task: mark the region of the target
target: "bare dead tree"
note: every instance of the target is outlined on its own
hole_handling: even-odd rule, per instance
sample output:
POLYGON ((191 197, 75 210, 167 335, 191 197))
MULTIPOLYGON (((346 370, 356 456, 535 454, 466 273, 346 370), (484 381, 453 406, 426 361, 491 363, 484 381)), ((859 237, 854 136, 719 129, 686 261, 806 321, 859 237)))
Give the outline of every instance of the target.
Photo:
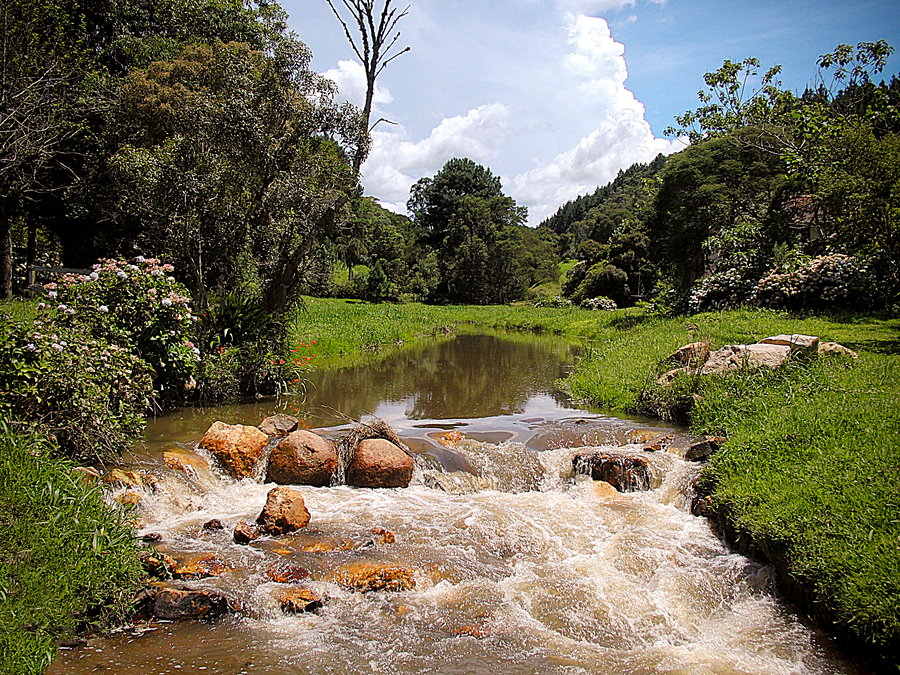
MULTIPOLYGON (((348 22, 341 16, 332 0, 326 0, 343 27, 347 38, 364 68, 367 86, 365 103, 363 109, 364 132, 369 133, 380 121, 391 122, 382 118, 369 127, 375 89, 376 79, 391 61, 410 50, 408 46, 391 54, 400 36, 400 32, 396 28, 398 22, 408 14, 409 6, 402 10, 392 6, 393 0, 385 0, 379 13, 376 7, 376 0, 341 0, 344 6, 351 16, 359 35, 355 37, 348 22)), ((360 143, 354 158, 354 168, 358 171, 365 159, 368 149, 368 143, 360 143)))

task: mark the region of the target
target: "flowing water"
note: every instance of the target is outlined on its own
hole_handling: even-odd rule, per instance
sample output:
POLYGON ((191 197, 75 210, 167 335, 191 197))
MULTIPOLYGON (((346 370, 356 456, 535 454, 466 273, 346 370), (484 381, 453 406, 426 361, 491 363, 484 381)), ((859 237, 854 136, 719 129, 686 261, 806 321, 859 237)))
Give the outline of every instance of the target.
POLYGON ((156 486, 139 488, 141 533, 160 535, 159 548, 174 555, 213 553, 229 568, 223 575, 181 583, 226 594, 243 611, 208 623, 153 621, 132 626, 82 647, 63 651, 47 673, 293 673, 688 674, 861 673, 776 597, 772 570, 730 551, 713 533, 706 521, 689 513, 690 485, 701 467, 670 452, 641 453, 641 440, 663 432, 682 433, 650 421, 606 416, 571 403, 553 384, 572 365, 578 346, 541 338, 466 335, 401 352, 372 366, 314 372, 305 405, 287 400, 205 410, 186 410, 155 420, 128 463, 153 476, 156 486), (229 479, 216 470, 185 473, 165 468, 160 457, 167 448, 202 455, 195 446, 212 420, 256 425, 268 414, 302 407, 305 423, 335 437, 347 430, 347 419, 374 413, 389 422, 417 457, 412 485, 405 489, 300 488, 311 516, 308 533, 259 539, 249 546, 234 544, 230 529, 240 520, 256 518, 272 485, 229 479), (651 461, 651 490, 620 494, 573 472, 572 459, 580 446, 603 447, 605 452, 646 456, 651 461), (353 561, 384 562, 412 570, 415 589, 397 592, 352 592, 334 583, 333 570, 353 561), (327 599, 317 613, 285 614, 266 570, 279 561, 301 566, 311 572, 304 584, 327 599), (372 539, 375 527, 394 533, 394 543, 372 539), (216 517, 226 529, 204 531, 203 524, 216 517))

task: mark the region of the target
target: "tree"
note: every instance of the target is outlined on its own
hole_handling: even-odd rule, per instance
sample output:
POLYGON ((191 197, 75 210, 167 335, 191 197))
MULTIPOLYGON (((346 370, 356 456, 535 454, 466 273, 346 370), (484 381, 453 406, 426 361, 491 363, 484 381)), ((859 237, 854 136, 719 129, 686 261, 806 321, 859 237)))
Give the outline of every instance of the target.
POLYGON ((356 150, 357 109, 333 104, 334 85, 308 69, 311 53, 299 40, 279 40, 268 55, 241 43, 187 46, 174 61, 157 62, 129 74, 114 112, 119 138, 103 161, 77 187, 87 219, 99 222, 103 236, 118 232, 111 245, 163 253, 182 270, 199 306, 205 306, 210 289, 238 289, 257 298, 270 314, 278 314, 297 297, 313 253, 346 217, 347 196, 357 183, 346 156, 356 150))
POLYGON ((453 158, 434 177, 421 179, 413 186, 408 206, 414 223, 422 232, 423 244, 435 251, 440 278, 430 297, 434 301, 485 304, 504 303, 521 298, 527 286, 547 279, 548 260, 556 260, 547 242, 536 233, 526 234, 522 226, 528 211, 503 194, 499 178, 493 175, 490 170, 467 159, 453 158))
MULTIPOLYGON (((648 222, 652 250, 659 268, 679 292, 685 293, 695 281, 712 271, 726 254, 732 252, 724 245, 735 232, 742 232, 740 245, 755 253, 770 250, 779 241, 762 228, 768 221, 773 203, 779 195, 783 182, 783 165, 778 157, 757 148, 756 139, 759 132, 749 127, 728 135, 711 138, 669 158, 654 203, 655 212, 648 222)), ((748 266, 757 267, 766 260, 753 260, 748 266)))
MULTIPOLYGON (((395 30, 398 22, 408 14, 409 6, 401 11, 391 5, 393 0, 384 0, 380 13, 376 11, 375 0, 342 0, 343 4, 350 13, 359 33, 359 43, 354 37, 348 24, 337 10, 332 0, 326 0, 344 29, 345 34, 355 53, 362 63, 367 83, 366 97, 362 114, 362 134, 367 137, 374 125, 370 126, 370 121, 375 88, 377 78, 389 63, 411 48, 407 47, 397 52, 390 54, 400 36, 400 32, 395 30)), ((359 142, 353 158, 354 169, 358 172, 365 159, 369 145, 359 142)))
POLYGON ((87 57, 80 39, 82 23, 73 3, 65 0, 18 0, 0 5, 0 193, 3 197, 0 203, 0 298, 10 297, 12 292, 12 229, 14 220, 24 217, 25 202, 54 188, 47 179, 47 169, 58 156, 63 144, 79 132, 80 122, 70 109, 87 57))

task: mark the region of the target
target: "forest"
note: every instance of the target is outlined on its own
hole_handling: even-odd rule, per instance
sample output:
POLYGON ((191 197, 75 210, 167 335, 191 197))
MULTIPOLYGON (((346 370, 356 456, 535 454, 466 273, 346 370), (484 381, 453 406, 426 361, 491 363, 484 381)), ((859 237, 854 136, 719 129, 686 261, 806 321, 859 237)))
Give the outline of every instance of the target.
POLYGON ((368 150, 368 111, 335 103, 335 84, 310 70, 311 54, 276 3, 167 0, 161 3, 24 0, 3 7, 6 54, 0 75, 0 183, 4 197, 0 219, 0 296, 25 291, 28 267, 87 269, 101 258, 157 257, 172 265, 198 310, 222 313, 230 303, 278 317, 304 294, 381 301, 498 304, 524 300, 549 302, 560 261, 579 261, 563 281, 561 295, 577 304, 604 299, 622 307, 648 301, 668 310, 690 311, 744 304, 798 308, 839 307, 864 296, 872 307, 892 306, 898 298, 897 182, 900 80, 879 81, 893 48, 883 41, 840 46, 819 59, 817 79, 800 95, 781 88, 778 65, 767 70, 753 57, 707 74, 697 110, 686 112, 667 133, 686 142, 683 151, 622 170, 614 181, 564 205, 536 229, 524 226, 527 212, 504 193, 498 176, 467 158, 450 158, 436 175, 421 178, 410 191, 407 217, 391 213, 365 194, 358 169, 368 150), (489 260, 493 274, 481 274, 489 260))

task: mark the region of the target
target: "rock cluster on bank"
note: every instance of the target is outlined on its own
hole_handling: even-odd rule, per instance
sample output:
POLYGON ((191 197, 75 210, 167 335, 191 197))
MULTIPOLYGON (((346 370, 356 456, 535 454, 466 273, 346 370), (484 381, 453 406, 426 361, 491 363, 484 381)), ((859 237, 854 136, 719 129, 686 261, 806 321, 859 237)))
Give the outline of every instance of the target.
POLYGON ((657 383, 662 386, 668 386, 679 374, 696 375, 722 375, 748 368, 763 368, 774 369, 783 365, 791 358, 807 359, 819 356, 842 355, 856 359, 859 355, 838 343, 821 341, 819 337, 799 334, 771 336, 751 345, 727 345, 712 352, 710 342, 696 342, 683 346, 667 358, 664 363, 678 364, 678 367, 671 369, 659 377, 657 383))

